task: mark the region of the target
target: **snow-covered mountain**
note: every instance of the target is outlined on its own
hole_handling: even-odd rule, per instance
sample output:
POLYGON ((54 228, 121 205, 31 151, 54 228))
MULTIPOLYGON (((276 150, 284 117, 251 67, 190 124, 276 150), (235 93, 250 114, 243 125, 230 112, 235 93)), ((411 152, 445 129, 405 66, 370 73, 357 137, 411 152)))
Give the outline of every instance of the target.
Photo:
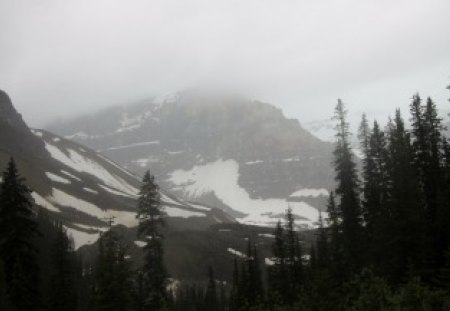
POLYGON ((230 96, 219 96, 197 92, 181 92, 162 102, 150 99, 129 105, 110 108, 91 115, 50 125, 48 129, 70 139, 89 146, 133 172, 138 173, 150 169, 165 188, 170 189, 186 200, 219 207, 245 224, 273 225, 290 205, 300 225, 311 226, 318 218, 318 209, 323 208, 327 193, 333 183, 331 164, 332 145, 317 138, 302 128, 297 120, 287 119, 279 109, 269 104, 230 96))
MULTIPOLYGON (((75 247, 93 243, 97 240, 99 232, 107 229, 107 219, 113 216, 116 224, 131 228, 137 226, 135 204, 139 186, 139 178, 102 155, 86 147, 46 131, 29 129, 18 112, 17 113, 6 93, 0 91, 0 170, 4 169, 10 157, 14 157, 20 172, 26 179, 29 186, 33 189, 32 196, 37 204, 47 209, 49 214, 62 221, 74 239, 75 247)), ((173 228, 193 228, 197 229, 206 228, 213 224, 234 222, 233 218, 218 210, 204 205, 187 203, 162 190, 161 194, 164 207, 173 228)))

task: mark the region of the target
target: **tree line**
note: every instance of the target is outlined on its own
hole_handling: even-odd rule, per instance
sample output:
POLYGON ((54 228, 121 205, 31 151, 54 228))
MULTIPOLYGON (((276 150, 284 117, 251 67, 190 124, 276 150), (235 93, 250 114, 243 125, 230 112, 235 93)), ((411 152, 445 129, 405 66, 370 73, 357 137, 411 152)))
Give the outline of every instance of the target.
MULTIPOLYGON (((405 122, 399 109, 395 111, 395 115, 384 127, 375 120, 371 125, 364 114, 358 132, 361 154, 359 162, 352 148, 351 134, 344 103, 340 99, 335 108, 336 138, 333 163, 336 175, 336 189, 330 192, 325 219, 320 215, 314 245, 305 245, 296 229, 292 211, 288 209, 285 221, 279 222, 274 232, 273 257, 264 262, 259 261, 257 247, 249 242, 247 255, 234 263, 233 282, 229 284, 228 299, 216 299, 213 308, 205 305, 205 300, 199 299, 199 290, 194 287, 183 291, 182 305, 190 308, 177 310, 222 310, 239 311, 262 310, 286 311, 291 310, 375 310, 450 310, 450 230, 448 224, 450 217, 450 142, 445 136, 446 127, 439 115, 435 103, 429 98, 424 101, 418 95, 414 95, 410 107, 410 123, 405 122), (262 280, 261 265, 267 266, 267 280, 262 280)), ((223 295, 216 292, 216 297, 223 295)))
POLYGON ((343 310, 450 310, 450 231, 447 224, 450 217, 450 142, 445 136, 445 127, 431 98, 424 101, 416 94, 410 105, 410 122, 405 122, 399 109, 384 127, 375 121, 370 125, 366 115, 362 117, 358 135, 361 153, 360 161, 355 157, 345 105, 339 100, 335 109, 336 139, 333 162, 336 175, 336 188, 330 192, 326 213, 319 216, 315 242, 311 245, 306 244, 296 227, 294 212, 288 209, 284 220, 277 223, 274 233, 271 258, 261 258, 256 242, 248 239, 247 252, 234 260, 231 283, 215 279, 213 266, 205 271, 207 281, 201 284, 171 283, 164 262, 163 236, 161 230, 165 223, 158 186, 149 171, 144 175, 137 203, 138 237, 145 241, 142 264, 134 266, 120 235, 111 227, 100 235, 95 263, 84 263, 73 247, 73 243, 61 221, 52 219, 33 204, 31 193, 12 158, 3 174, 0 190, 0 310, 13 311, 44 310, 142 311, 147 310, 249 311, 268 310, 279 311, 302 310, 310 311, 343 310))
POLYGON ((101 233, 98 242, 98 254, 94 263, 84 263, 73 247, 73 241, 60 221, 52 219, 43 210, 35 206, 30 190, 19 173, 15 161, 11 159, 2 177, 0 188, 0 311, 29 311, 44 310, 55 311, 102 310, 106 311, 145 310, 170 310, 170 296, 167 287, 168 277, 163 261, 162 237, 160 229, 164 222, 159 191, 153 176, 148 172, 144 175, 137 205, 137 217, 139 221, 138 236, 147 242, 143 248, 144 262, 142 266, 134 268, 119 234, 110 228, 105 232, 101 233))

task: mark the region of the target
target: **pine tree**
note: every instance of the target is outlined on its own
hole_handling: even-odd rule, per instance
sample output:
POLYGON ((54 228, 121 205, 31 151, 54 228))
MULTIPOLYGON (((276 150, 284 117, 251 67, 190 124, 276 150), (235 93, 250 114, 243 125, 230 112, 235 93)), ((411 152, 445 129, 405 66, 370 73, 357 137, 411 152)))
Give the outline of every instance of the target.
POLYGON ((50 297, 49 310, 54 311, 71 311, 77 309, 77 301, 76 284, 73 257, 73 247, 61 223, 56 224, 57 233, 53 241, 51 257, 52 269, 50 297))
POLYGON ((288 297, 288 301, 291 305, 294 302, 303 284, 303 256, 298 235, 295 229, 295 222, 291 207, 286 212, 286 222, 285 235, 286 239, 284 245, 285 243, 286 251, 287 267, 288 297))
POLYGON ((322 213, 320 213, 318 222, 319 224, 318 230, 318 234, 316 246, 317 250, 317 263, 318 269, 325 270, 323 269, 328 269, 330 263, 329 250, 329 246, 327 229, 325 227, 324 222, 322 217, 322 213))
POLYGON ((274 264, 269 269, 269 285, 270 299, 274 305, 275 304, 283 303, 287 300, 288 284, 287 280, 288 274, 287 270, 285 242, 285 234, 284 229, 280 221, 278 221, 274 234, 275 239, 272 248, 273 257, 274 264))
POLYGON ((205 306, 209 309, 207 310, 215 311, 219 310, 218 298, 217 294, 216 285, 216 281, 214 277, 214 273, 213 268, 209 265, 208 272, 208 283, 205 296, 205 306))
POLYGON ((415 95, 411 104, 413 144, 415 157, 415 167, 418 173, 421 190, 423 194, 426 220, 426 235, 427 241, 425 245, 428 249, 425 253, 427 254, 425 272, 425 278, 429 278, 436 268, 445 263, 445 245, 442 243, 439 232, 440 222, 437 217, 442 209, 446 209, 443 205, 446 189, 442 190, 443 178, 441 165, 442 161, 442 145, 441 132, 443 128, 437 110, 436 106, 432 100, 428 98, 426 104, 422 105, 419 95, 415 95))
POLYGON ((329 218, 327 219, 328 229, 330 233, 329 252, 330 263, 329 268, 331 274, 335 280, 339 281, 343 281, 344 277, 343 256, 343 247, 341 229, 341 221, 340 214, 337 207, 334 192, 330 191, 327 207, 327 211, 329 218))
POLYGON ((11 159, 6 170, 3 175, 3 180, 0 191, 0 258, 3 263, 5 274, 5 284, 8 303, 14 310, 22 311, 33 310, 39 310, 42 305, 39 290, 39 267, 37 263, 37 248, 31 243, 39 234, 34 212, 30 189, 25 184, 24 179, 20 177, 15 162, 11 159))
POLYGON ((384 248, 390 238, 389 227, 392 223, 389 208, 389 191, 390 183, 387 170, 388 164, 388 154, 386 148, 386 142, 384 133, 375 120, 372 132, 369 139, 369 144, 365 161, 365 167, 363 168, 364 182, 363 192, 364 194, 363 206, 365 222, 365 228, 369 244, 369 250, 368 254, 370 264, 377 266, 385 256, 386 252, 384 248))
POLYGON ((414 167, 415 156, 413 150, 410 135, 406 130, 404 121, 401 115, 400 110, 396 110, 395 117, 388 130, 388 144, 387 148, 389 156, 388 169, 390 182, 389 193, 391 217, 393 225, 390 232, 391 238, 387 252, 391 256, 385 256, 385 273, 392 282, 398 283, 405 277, 408 269, 412 268, 417 271, 422 261, 422 252, 424 241, 422 235, 425 229, 424 224, 424 211, 422 205, 422 197, 418 178, 418 174, 414 167))
POLYGON ((354 162, 352 150, 350 144, 350 138, 349 125, 346 120, 347 113, 342 101, 338 100, 335 112, 335 120, 338 122, 336 128, 337 132, 336 136, 337 140, 334 154, 335 160, 334 160, 336 175, 337 186, 336 193, 339 199, 339 203, 338 207, 342 221, 341 225, 343 238, 343 258, 348 275, 349 274, 356 272, 360 269, 362 264, 363 250, 362 240, 363 240, 362 212, 359 197, 359 184, 355 162, 354 162))
POLYGON ((167 295, 166 288, 168 276, 163 261, 163 248, 162 241, 163 237, 160 231, 160 227, 164 225, 164 214, 162 210, 161 201, 158 187, 153 176, 147 171, 143 178, 138 205, 138 212, 137 217, 139 221, 138 235, 145 238, 147 242, 144 248, 145 255, 144 258, 144 264, 142 269, 143 275, 143 284, 146 295, 144 302, 144 309, 152 309, 159 310, 167 307, 167 295))
POLYGON ((241 298, 240 289, 240 277, 238 264, 237 259, 234 259, 233 273, 232 280, 232 286, 230 291, 229 304, 229 310, 232 311, 238 311, 240 307, 240 296, 241 298))

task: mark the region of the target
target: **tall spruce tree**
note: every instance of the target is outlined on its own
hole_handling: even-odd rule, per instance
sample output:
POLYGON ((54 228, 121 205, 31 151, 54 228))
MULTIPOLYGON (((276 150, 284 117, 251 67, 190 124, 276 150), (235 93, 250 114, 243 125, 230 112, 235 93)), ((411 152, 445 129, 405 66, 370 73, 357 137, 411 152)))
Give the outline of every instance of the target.
POLYGON ((3 180, 0 191, 0 257, 3 263, 4 268, 7 303, 12 310, 21 311, 38 310, 42 307, 41 298, 39 292, 39 267, 37 261, 37 250, 33 243, 33 241, 39 234, 31 196, 31 191, 25 184, 24 179, 20 177, 15 162, 11 159, 6 170, 3 174, 3 180))
POLYGON ((137 218, 139 221, 138 236, 146 239, 146 244, 143 249, 145 253, 144 258, 144 264, 142 268, 143 278, 143 284, 145 296, 143 301, 144 309, 162 310, 167 307, 168 301, 168 295, 166 289, 168 275, 163 261, 163 247, 162 242, 163 236, 160 230, 164 223, 164 213, 162 209, 159 190, 154 177, 148 170, 143 178, 138 204, 138 209, 137 218))
POLYGON ((384 133, 375 120, 369 139, 369 144, 363 170, 364 181, 363 190, 363 208, 364 212, 366 236, 369 242, 368 263, 372 265, 377 266, 381 263, 386 253, 385 246, 390 238, 389 227, 391 224, 391 214, 389 210, 389 181, 387 168, 388 164, 388 154, 386 148, 386 142, 384 133))
POLYGON ((443 180, 441 164, 442 162, 442 145, 441 132, 443 128, 441 120, 438 116, 436 105, 429 97, 424 106, 419 95, 414 95, 410 108, 411 114, 413 141, 414 160, 415 167, 418 173, 419 181, 424 200, 424 205, 426 220, 426 241, 425 245, 427 249, 425 253, 427 255, 424 273, 424 278, 429 278, 435 269, 445 263, 445 248, 440 241, 439 230, 437 230, 440 222, 437 218, 445 192, 442 188, 443 180))
POLYGON ((355 163, 350 142, 350 136, 349 125, 346 119, 347 112, 342 101, 338 100, 335 111, 336 129, 336 146, 334 152, 334 161, 336 176, 337 187, 335 193, 339 200, 338 208, 341 218, 343 257, 345 272, 349 274, 356 272, 361 268, 363 255, 363 222, 362 213, 359 195, 359 182, 355 163))
POLYGON ((383 273, 389 280, 395 284, 403 281, 409 271, 413 271, 417 272, 420 268, 424 246, 423 233, 425 229, 424 224, 423 201, 419 183, 418 174, 414 166, 414 154, 410 134, 406 129, 400 110, 396 109, 395 117, 388 127, 388 139, 387 148, 389 161, 388 164, 388 170, 390 183, 389 190, 389 208, 391 215, 391 226, 388 234, 392 237, 387 245, 386 253, 391 254, 383 258, 384 266, 383 273))

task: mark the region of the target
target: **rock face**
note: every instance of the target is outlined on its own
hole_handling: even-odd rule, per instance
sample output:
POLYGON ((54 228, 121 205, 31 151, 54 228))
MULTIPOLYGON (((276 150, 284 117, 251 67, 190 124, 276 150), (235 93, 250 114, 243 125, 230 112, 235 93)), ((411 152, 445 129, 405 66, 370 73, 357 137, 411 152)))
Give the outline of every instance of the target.
POLYGON ((34 157, 44 158, 48 158, 49 156, 45 149, 44 144, 41 140, 33 135, 19 113, 15 109, 8 95, 4 91, 0 90, 0 150, 4 152, 25 157, 31 155, 34 157))
POLYGON ((198 92, 181 92, 161 102, 148 100, 133 104, 104 110, 92 115, 51 125, 49 129, 65 137, 87 145, 119 163, 131 171, 138 173, 150 169, 166 188, 173 190, 184 199, 220 207, 238 218, 243 223, 272 225, 289 206, 293 208, 300 224, 311 226, 318 216, 318 209, 323 209, 327 191, 333 184, 333 172, 331 168, 332 145, 318 139, 302 128, 297 120, 287 119, 280 110, 270 104, 229 96, 206 95, 198 92))
MULTIPOLYGON (((21 117, 14 108, 9 98, 4 92, 0 92, 0 170, 4 169, 8 160, 13 157, 18 165, 21 175, 25 177, 29 186, 33 189, 32 195, 36 204, 46 209, 51 217, 61 220, 74 239, 76 248, 96 242, 99 232, 107 229, 107 218, 114 217, 116 224, 131 229, 137 227, 136 212, 136 199, 140 183, 139 178, 102 155, 86 147, 46 131, 29 129, 21 117)), ((163 190, 161 192, 164 208, 169 217, 169 222, 173 230, 196 229, 204 229, 212 225, 222 223, 231 223, 235 220, 221 211, 210 207, 197 204, 189 204, 163 190)))

